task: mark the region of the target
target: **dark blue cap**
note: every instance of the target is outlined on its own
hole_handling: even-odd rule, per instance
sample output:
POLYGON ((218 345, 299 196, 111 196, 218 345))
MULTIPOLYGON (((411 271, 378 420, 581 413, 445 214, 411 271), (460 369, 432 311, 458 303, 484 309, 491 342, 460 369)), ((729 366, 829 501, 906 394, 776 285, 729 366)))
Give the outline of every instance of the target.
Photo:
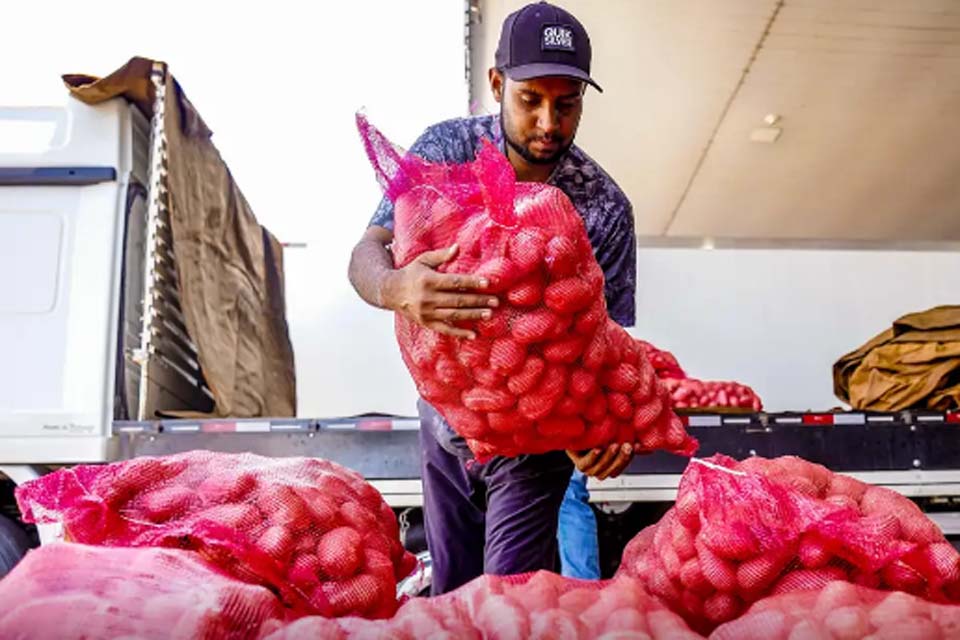
POLYGON ((589 38, 582 24, 571 14, 563 9, 544 1, 528 5, 509 15, 504 21, 495 58, 495 66, 504 71, 509 78, 520 81, 545 76, 560 76, 574 78, 588 83, 602 92, 600 86, 590 77, 591 49, 589 38))

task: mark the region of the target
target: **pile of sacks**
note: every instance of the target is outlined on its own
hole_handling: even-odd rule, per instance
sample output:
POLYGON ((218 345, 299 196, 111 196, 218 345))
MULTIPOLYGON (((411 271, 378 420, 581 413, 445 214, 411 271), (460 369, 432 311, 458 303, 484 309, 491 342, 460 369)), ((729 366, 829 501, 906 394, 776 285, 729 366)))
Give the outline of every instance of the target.
POLYGON ((24 640, 111 640, 118 638, 136 638, 140 640, 192 640, 199 638, 226 640, 246 640, 257 637, 264 622, 283 618, 284 612, 280 602, 269 589, 236 580, 202 560, 198 554, 176 550, 153 548, 109 548, 70 543, 55 543, 30 552, 0 583, 0 638, 24 640))
POLYGON ((694 640, 702 637, 691 630, 683 620, 647 594, 639 581, 625 577, 607 581, 586 581, 567 578, 544 571, 517 576, 483 576, 448 594, 432 598, 417 598, 405 603, 390 621, 372 621, 353 618, 334 620, 322 618, 304 618, 290 625, 280 626, 266 640, 297 640, 301 638, 322 638, 332 640, 418 640, 422 638, 460 640, 594 640, 600 638, 611 640, 694 640))
POLYGON ((706 460, 693 460, 681 479, 676 503, 658 523, 642 531, 625 549, 619 574, 639 578, 649 591, 687 620, 691 627, 704 633, 741 615, 752 603, 777 594, 821 589, 831 582, 841 580, 873 589, 902 591, 933 602, 960 603, 960 556, 935 525, 914 503, 889 489, 874 487, 792 456, 774 459, 751 458, 740 463, 719 454, 706 460))
POLYGON ((874 487, 794 457, 737 461, 722 456, 692 461, 682 479, 676 503, 660 522, 640 533, 626 548, 617 577, 606 581, 580 581, 545 572, 515 576, 483 576, 445 596, 396 601, 394 586, 411 566, 411 557, 400 548, 395 521, 380 497, 354 473, 326 461, 271 460, 250 456, 196 452, 163 458, 144 458, 108 466, 64 469, 21 487, 17 495, 28 520, 62 522, 71 540, 34 550, 0 584, 0 636, 24 639, 175 638, 283 639, 305 637, 372 639, 456 638, 687 639, 749 640, 763 638, 950 638, 960 630, 960 555, 915 504, 888 489, 874 487))
POLYGON ((639 345, 653 366, 669 395, 674 409, 688 411, 692 410, 722 412, 733 411, 757 412, 763 410, 763 403, 754 390, 748 386, 734 381, 704 381, 688 376, 672 353, 659 349, 649 342, 637 340, 639 345))
POLYGON ((960 607, 934 603, 903 592, 885 592, 844 582, 832 582, 817 590, 791 593, 767 598, 753 605, 747 613, 735 620, 721 625, 709 636, 713 640, 858 640, 867 638, 879 640, 949 640, 960 636, 960 607))
POLYGON ((262 585, 279 594, 290 615, 355 615, 376 618, 390 617, 397 609, 396 583, 412 571, 416 560, 401 546, 395 514, 371 485, 355 472, 328 461, 304 458, 269 458, 248 454, 232 454, 197 451, 164 457, 145 457, 103 466, 82 465, 60 470, 19 487, 16 496, 26 522, 62 523, 66 535, 72 542, 109 547, 153 547, 191 550, 220 571, 251 584, 262 585))

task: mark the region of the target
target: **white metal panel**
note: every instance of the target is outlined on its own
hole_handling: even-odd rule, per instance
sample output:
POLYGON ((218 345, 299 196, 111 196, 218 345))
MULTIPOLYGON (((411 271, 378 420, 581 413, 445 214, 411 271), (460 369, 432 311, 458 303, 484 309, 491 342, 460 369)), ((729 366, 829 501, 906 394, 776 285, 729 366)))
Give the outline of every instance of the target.
MULTIPOLYGON (((119 180, 84 186, 34 186, 0 187, 0 218, 4 231, 16 233, 18 264, 1 272, 3 292, 18 297, 19 302, 7 302, 0 314, 0 352, 4 353, 4 366, 0 368, 0 436, 3 440, 1 459, 5 462, 73 460, 78 454, 103 456, 110 433, 121 248, 127 177, 132 165, 131 112, 123 100, 115 100, 95 108, 71 100, 61 109, 38 109, 36 121, 55 122, 54 133, 45 148, 20 144, 19 151, 4 150, 0 140, 0 167, 98 166, 115 168, 119 180), (33 298, 22 296, 23 290, 34 290, 33 298), (52 457, 37 456, 38 450, 47 451, 52 457)), ((0 121, 29 121, 25 109, 0 109, 0 121)))
POLYGON ((735 379, 754 386, 769 410, 822 410, 841 404, 832 394, 832 364, 841 356, 890 326, 898 316, 943 304, 955 304, 960 293, 956 275, 960 272, 960 251, 895 251, 788 249, 692 249, 640 246, 638 250, 638 288, 637 327, 630 332, 674 353, 689 375, 705 379, 735 379))
POLYGON ((60 215, 53 211, 40 211, 30 212, 4 211, 0 218, 0 273, 21 274, 30 274, 30 277, 3 278, 0 282, 0 314, 41 314, 51 312, 56 300, 63 225, 60 215))

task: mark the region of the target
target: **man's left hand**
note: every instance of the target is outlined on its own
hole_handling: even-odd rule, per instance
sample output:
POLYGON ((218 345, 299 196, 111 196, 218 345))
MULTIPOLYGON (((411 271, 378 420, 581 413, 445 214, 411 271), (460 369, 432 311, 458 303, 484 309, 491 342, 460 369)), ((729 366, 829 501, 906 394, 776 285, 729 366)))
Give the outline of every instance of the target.
POLYGON ((567 455, 574 463, 577 469, 586 475, 597 478, 599 480, 616 477, 624 471, 634 457, 637 447, 631 443, 619 444, 614 443, 604 448, 597 448, 582 452, 568 450, 567 455))

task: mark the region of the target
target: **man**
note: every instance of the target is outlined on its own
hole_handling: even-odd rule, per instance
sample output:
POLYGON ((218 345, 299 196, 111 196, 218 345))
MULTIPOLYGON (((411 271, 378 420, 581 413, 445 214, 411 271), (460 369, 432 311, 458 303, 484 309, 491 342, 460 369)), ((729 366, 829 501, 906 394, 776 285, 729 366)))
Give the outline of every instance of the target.
MULTIPOLYGON (((543 2, 526 6, 505 19, 489 82, 501 114, 447 121, 428 128, 409 150, 430 161, 453 163, 472 161, 484 138, 492 140, 511 162, 518 180, 550 183, 564 191, 584 220, 589 239, 606 278, 605 294, 610 316, 625 326, 635 322, 635 239, 631 203, 608 175, 573 143, 582 112, 582 103, 587 83, 601 90, 590 76, 591 47, 586 31, 576 18, 559 8, 543 2)), ((433 566, 432 594, 445 593, 484 573, 507 575, 555 567, 558 513, 574 467, 583 473, 602 479, 620 474, 633 457, 635 445, 625 444, 583 452, 572 451, 494 459, 482 465, 475 462, 461 437, 456 436, 435 409, 421 399, 418 403, 421 420, 422 473, 426 535, 433 566)), ((475 276, 439 273, 436 268, 456 256, 457 246, 427 252, 402 269, 394 269, 389 247, 393 237, 393 205, 384 198, 352 255, 349 278, 360 296, 370 304, 402 314, 428 328, 454 336, 473 338, 473 332, 454 326, 454 322, 487 318, 500 302, 484 290, 485 283, 475 276)))

